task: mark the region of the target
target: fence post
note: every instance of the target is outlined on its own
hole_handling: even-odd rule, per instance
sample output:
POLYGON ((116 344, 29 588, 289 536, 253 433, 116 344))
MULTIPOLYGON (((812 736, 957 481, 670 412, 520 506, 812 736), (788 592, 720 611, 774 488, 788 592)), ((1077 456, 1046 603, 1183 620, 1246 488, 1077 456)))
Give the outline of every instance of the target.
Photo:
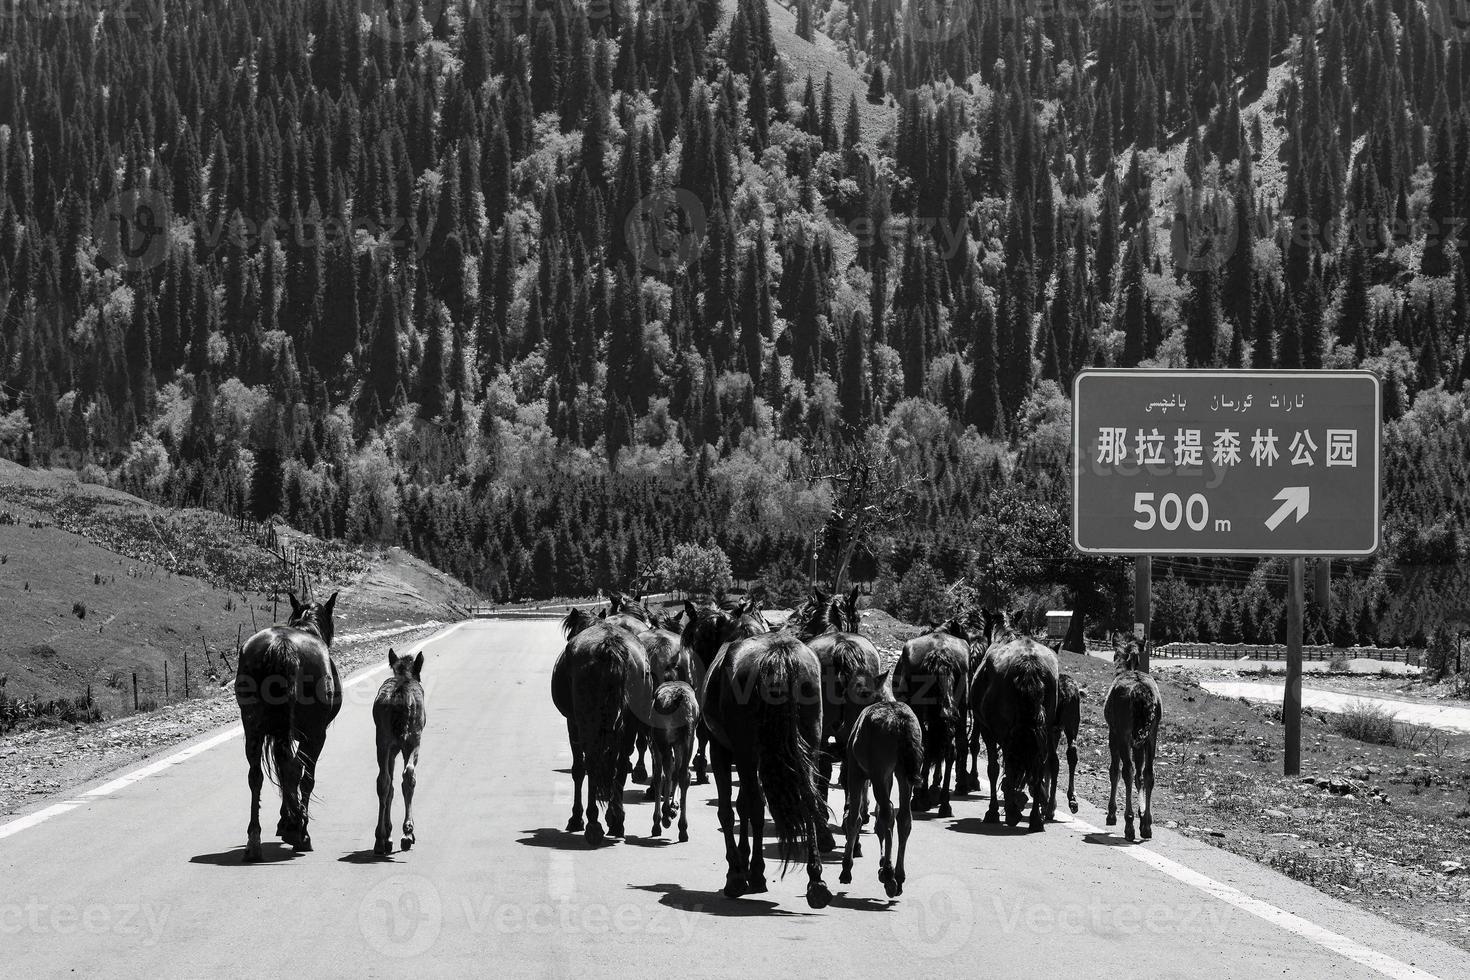
POLYGON ((170 699, 170 688, 168 663, 165 658, 163 666, 164 668, 165 695, 164 703, 168 703, 170 699))
POLYGON ((189 670, 187 648, 183 649, 183 668, 184 672, 183 681, 183 699, 186 700, 190 698, 189 681, 189 670))
POLYGON ((134 709, 136 713, 139 709, 139 701, 137 676, 136 672, 132 672, 132 682, 134 701, 134 709))

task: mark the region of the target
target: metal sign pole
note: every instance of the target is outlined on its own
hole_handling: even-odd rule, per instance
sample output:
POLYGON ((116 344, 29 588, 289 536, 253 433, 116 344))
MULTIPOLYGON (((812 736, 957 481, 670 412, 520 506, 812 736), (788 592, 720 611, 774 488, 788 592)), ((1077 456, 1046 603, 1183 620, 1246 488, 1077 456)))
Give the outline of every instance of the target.
POLYGON ((1303 622, 1305 559, 1301 557, 1292 557, 1289 564, 1287 607, 1287 668, 1282 713, 1285 732, 1284 776, 1299 776, 1301 755, 1301 713, 1303 650, 1303 622))
POLYGON ((1140 657, 1139 669, 1147 671, 1150 667, 1151 611, 1151 594, 1152 556, 1143 555, 1135 557, 1134 620, 1136 634, 1142 628, 1142 634, 1134 637, 1139 641, 1140 657))

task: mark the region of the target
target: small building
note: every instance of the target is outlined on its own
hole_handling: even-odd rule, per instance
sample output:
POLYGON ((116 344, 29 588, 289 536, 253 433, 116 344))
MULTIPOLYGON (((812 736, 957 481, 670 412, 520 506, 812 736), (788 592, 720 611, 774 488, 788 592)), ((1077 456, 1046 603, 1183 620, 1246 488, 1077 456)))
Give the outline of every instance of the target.
POLYGON ((1046 612, 1046 635, 1048 640, 1061 640, 1066 636, 1070 628, 1072 614, 1071 610, 1052 610, 1046 612))

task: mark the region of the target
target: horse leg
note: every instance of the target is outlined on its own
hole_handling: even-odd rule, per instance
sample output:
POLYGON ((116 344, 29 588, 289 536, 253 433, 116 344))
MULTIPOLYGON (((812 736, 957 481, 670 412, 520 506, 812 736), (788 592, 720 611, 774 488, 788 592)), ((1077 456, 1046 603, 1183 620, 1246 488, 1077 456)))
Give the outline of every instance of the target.
POLYGON ((1045 816, 1047 820, 1055 820, 1056 798, 1059 780, 1059 755, 1057 751, 1058 738, 1048 737, 1048 779, 1047 784, 1044 788, 1047 801, 1045 816))
POLYGON ((891 897, 901 896, 906 875, 905 866, 906 845, 910 834, 912 818, 905 793, 908 780, 901 772, 897 777, 900 790, 897 814, 898 844, 896 865, 894 871, 894 890, 891 897))
MULTIPOLYGON (((833 759, 831 754, 825 751, 820 751, 820 757, 821 761, 818 775, 820 796, 824 802, 828 799, 833 768, 833 759)), ((816 823, 819 849, 825 852, 835 850, 837 845, 833 834, 825 819, 819 817, 816 823)))
POLYGON ((662 833, 665 799, 665 795, 662 776, 663 772, 663 745, 654 745, 651 755, 652 768, 649 789, 655 793, 654 799, 651 836, 660 837, 662 833))
POLYGON ((1124 819, 1125 839, 1131 842, 1135 840, 1134 807, 1134 792, 1135 768, 1131 748, 1120 753, 1122 757, 1122 778, 1124 783, 1125 799, 1124 819))
POLYGON ((416 842, 415 826, 412 814, 413 797, 416 785, 416 768, 419 752, 419 746, 416 740, 409 751, 407 747, 403 750, 404 768, 402 779, 405 813, 402 827, 401 850, 408 851, 416 842))
POLYGON ((820 817, 813 817, 810 827, 810 835, 807 850, 808 887, 806 893, 806 900, 810 908, 819 909, 827 907, 831 901, 831 892, 822 880, 822 872, 821 851, 819 850, 817 833, 820 822, 820 817))
MULTIPOLYGON (((622 766, 616 773, 611 797, 605 804, 604 809, 609 837, 620 838, 625 836, 623 796, 628 775, 627 766, 622 766)), ((625 760, 631 754, 637 734, 633 729, 625 724, 623 731, 623 744, 618 758, 625 760)))
POLYGON ((1110 795, 1105 820, 1105 826, 1115 826, 1117 822, 1117 786, 1120 773, 1119 754, 1116 747, 1110 746, 1110 795))
POLYGON ((686 745, 683 751, 677 756, 673 772, 677 779, 680 791, 679 818, 679 839, 680 843, 689 841, 688 828, 688 814, 687 797, 690 781, 690 776, 688 764, 688 746, 686 745))
POLYGON ((990 802, 986 813, 983 818, 984 823, 999 823, 999 795, 997 791, 997 782, 999 775, 999 764, 997 758, 997 744, 987 736, 985 742, 987 758, 987 771, 990 790, 990 802))
POLYGON ((731 752, 717 741, 710 745, 710 754, 718 800, 717 813, 726 848, 727 876, 724 894, 730 898, 736 898, 744 893, 745 881, 744 867, 735 841, 734 830, 735 815, 732 800, 731 752))
POLYGON ((309 829, 309 810, 315 784, 315 768, 325 741, 325 728, 319 733, 308 737, 304 737, 298 748, 297 754, 301 767, 300 798, 300 842, 297 847, 298 851, 308 852, 313 850, 309 829))
POLYGON ((1141 803, 1140 832, 1141 839, 1148 840, 1152 837, 1151 795, 1154 781, 1153 772, 1153 746, 1150 742, 1140 750, 1139 770, 1141 803))
POLYGON ((980 735, 978 722, 971 721, 968 744, 970 763, 970 790, 977 793, 981 788, 979 773, 979 757, 980 735))
POLYGON ((866 796, 866 780, 851 771, 852 766, 844 766, 845 793, 847 800, 845 811, 845 843, 842 870, 838 881, 843 884, 850 884, 852 879, 851 871, 854 857, 859 856, 856 849, 861 830, 861 805, 858 801, 866 796))
POLYGON ((953 752, 955 770, 954 787, 954 795, 960 795, 968 793, 970 789, 970 780, 967 768, 966 746, 967 738, 964 720, 965 713, 961 712, 960 719, 957 725, 954 739, 953 752))
POLYGON ((572 721, 569 719, 567 723, 569 744, 571 749, 572 759, 571 773, 574 785, 574 798, 571 816, 566 828, 567 833, 578 833, 584 829, 582 793, 585 770, 584 754, 579 744, 572 721))
POLYGON ((695 778, 694 782, 701 785, 708 782, 707 746, 709 739, 708 732, 702 721, 698 724, 697 737, 697 751, 694 760, 695 778))
POLYGON ((755 762, 752 758, 749 766, 741 766, 741 798, 750 830, 749 859, 746 893, 755 894, 767 892, 767 881, 765 876, 764 843, 764 832, 766 817, 764 796, 755 762))
POLYGON ((288 737, 282 737, 273 743, 273 758, 283 799, 283 818, 286 824, 286 832, 281 838, 295 849, 300 850, 303 842, 302 835, 304 828, 302 824, 300 794, 301 771, 300 762, 295 748, 288 737))
POLYGON ((248 766, 248 782, 251 793, 251 805, 250 818, 247 829, 247 843, 243 860, 249 864, 263 859, 260 836, 261 830, 259 818, 261 792, 263 787, 264 777, 262 764, 263 736, 253 732, 246 737, 246 751, 248 766))
POLYGON ((378 763, 377 792, 379 803, 378 819, 376 828, 374 853, 380 855, 388 855, 392 853, 391 829, 392 825, 392 806, 394 794, 393 781, 397 750, 396 746, 390 743, 380 743, 378 749, 378 763))
MULTIPOLYGON (((950 781, 954 758, 951 752, 947 751, 942 761, 943 774, 939 781, 938 793, 939 797, 938 816, 943 817, 949 817, 953 816, 950 798, 950 781)), ((941 767, 936 765, 936 775, 941 767)))
POLYGON ((635 783, 643 783, 649 780, 649 771, 645 764, 645 755, 649 746, 649 738, 646 732, 639 732, 636 737, 637 761, 632 773, 632 778, 635 783))
POLYGON ((1078 813, 1078 803, 1075 791, 1075 773, 1078 759, 1078 755, 1074 738, 1069 736, 1067 752, 1067 757, 1069 772, 1069 780, 1067 794, 1069 808, 1073 814, 1078 813))
POLYGON ((1049 753, 1049 760, 1039 760, 1028 775, 1027 786, 1031 800, 1031 809, 1028 826, 1031 831, 1044 831, 1047 817, 1047 773, 1054 770, 1056 755, 1054 745, 1049 753))
POLYGON ((878 877, 889 897, 894 897, 898 894, 893 865, 894 809, 892 798, 894 776, 891 771, 884 773, 880 772, 873 782, 873 787, 877 816, 875 831, 880 848, 878 877))

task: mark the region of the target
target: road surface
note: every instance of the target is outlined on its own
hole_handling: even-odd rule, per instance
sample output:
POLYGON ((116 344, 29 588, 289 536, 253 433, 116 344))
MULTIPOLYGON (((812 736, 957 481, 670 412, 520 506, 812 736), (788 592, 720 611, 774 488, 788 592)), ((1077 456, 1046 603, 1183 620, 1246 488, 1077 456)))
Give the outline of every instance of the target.
MULTIPOLYGON (((1459 733, 1470 733, 1470 707, 1438 704, 1372 695, 1363 695, 1303 687, 1302 706, 1330 712, 1342 712, 1365 703, 1393 713, 1397 721, 1459 733)), ((1284 693, 1284 682, 1260 681, 1203 681, 1200 685, 1212 693, 1226 697, 1237 697, 1264 703, 1281 703, 1284 693)))
MULTIPOLYGON (((918 818, 911 836, 906 893, 894 904, 884 898, 872 856, 859 860, 853 885, 838 885, 836 865, 827 865, 834 904, 819 913, 806 908, 799 868, 756 899, 723 899, 724 863, 709 786, 691 793, 691 842, 681 845, 645 839, 648 805, 629 806, 630 841, 594 850, 564 832, 570 795, 564 725, 549 701, 549 674, 561 641, 555 623, 476 621, 444 633, 425 644, 429 722, 419 771, 416 849, 384 862, 371 855, 376 808, 370 699, 385 669, 357 676, 323 755, 312 829, 316 852, 300 856, 268 841, 266 864, 241 866, 248 798, 241 740, 227 729, 138 771, 85 786, 0 826, 0 972, 7 976, 400 976, 614 977, 991 975, 1000 976, 1281 977, 1470 977, 1470 956, 1359 911, 1247 861, 1163 830, 1147 845, 1131 846, 1101 829, 1102 815, 1085 803, 1080 818, 1032 835, 982 825, 983 799, 960 799, 953 819, 918 818)), ((272 830, 275 800, 262 820, 272 830)))

